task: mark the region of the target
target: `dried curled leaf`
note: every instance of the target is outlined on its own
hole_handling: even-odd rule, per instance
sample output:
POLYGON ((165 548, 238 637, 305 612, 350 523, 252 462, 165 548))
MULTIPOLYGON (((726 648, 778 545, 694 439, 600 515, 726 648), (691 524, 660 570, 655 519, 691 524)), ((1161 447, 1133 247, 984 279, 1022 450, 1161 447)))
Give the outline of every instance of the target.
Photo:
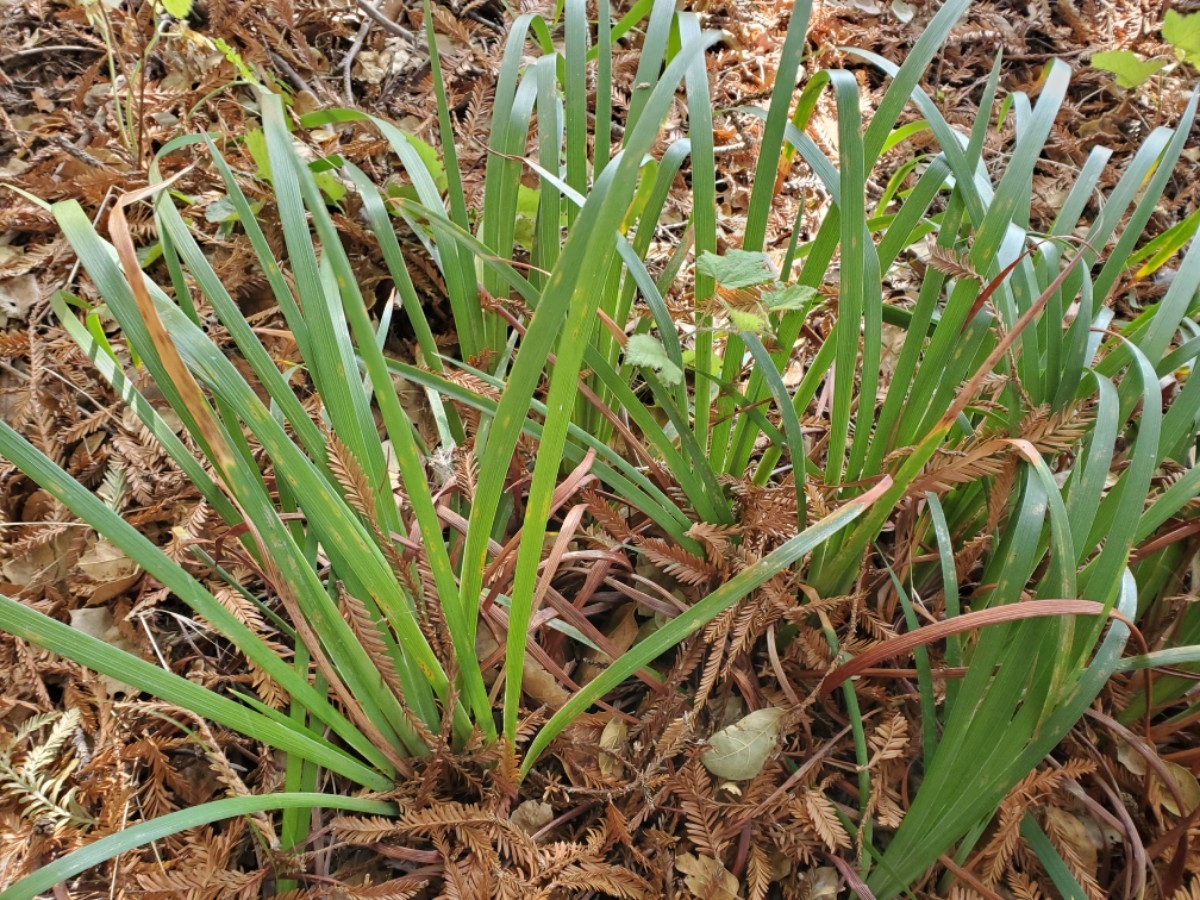
POLYGON ((711 736, 708 741, 710 749, 701 755, 701 761, 708 770, 718 777, 733 780, 747 780, 756 776, 762 769, 766 761, 777 745, 781 728, 781 720, 785 711, 779 708, 765 708, 751 713, 711 736))
POLYGON ((622 766, 621 758, 628 742, 628 727, 622 719, 614 717, 605 726, 600 737, 599 746, 598 766, 601 773, 605 778, 616 776, 621 772, 622 766))

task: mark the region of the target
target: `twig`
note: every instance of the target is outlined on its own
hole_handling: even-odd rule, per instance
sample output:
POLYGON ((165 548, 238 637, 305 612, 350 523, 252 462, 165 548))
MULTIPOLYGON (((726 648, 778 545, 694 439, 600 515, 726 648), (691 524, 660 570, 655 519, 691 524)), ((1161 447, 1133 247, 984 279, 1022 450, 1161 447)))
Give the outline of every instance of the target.
POLYGON ((344 93, 347 103, 353 107, 354 101, 351 72, 354 61, 361 50, 371 27, 371 21, 365 20, 360 27, 354 42, 343 60, 343 71, 344 93))
POLYGON ((483 25, 493 31, 502 36, 506 34, 505 28, 500 24, 483 16, 475 10, 473 9, 467 11, 465 16, 483 25))
POLYGON ((416 38, 413 33, 388 18, 379 10, 377 5, 373 5, 364 0, 356 0, 357 6, 364 12, 392 34, 402 37, 415 43, 416 38))
POLYGON ((65 44, 59 45, 38 46, 14 51, 10 52, 12 56, 19 57, 43 54, 53 52, 104 52, 104 46, 93 46, 85 45, 65 44))
POLYGON ((294 88, 299 91, 305 91, 316 96, 310 85, 281 55, 270 49, 264 38, 262 42, 269 55, 271 62, 283 73, 294 88))

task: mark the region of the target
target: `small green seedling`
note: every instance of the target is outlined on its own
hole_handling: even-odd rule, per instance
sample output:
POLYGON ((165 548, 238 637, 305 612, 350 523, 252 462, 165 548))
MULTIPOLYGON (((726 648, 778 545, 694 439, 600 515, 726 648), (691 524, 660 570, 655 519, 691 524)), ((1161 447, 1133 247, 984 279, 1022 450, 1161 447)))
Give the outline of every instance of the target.
MULTIPOLYGON (((1112 73, 1116 78, 1117 87, 1127 90, 1137 89, 1144 85, 1156 74, 1170 64, 1170 60, 1160 57, 1143 59, 1130 50, 1113 50, 1094 54, 1090 61, 1093 68, 1112 73)), ((1194 67, 1200 67, 1200 13, 1182 14, 1170 9, 1166 14, 1162 28, 1162 35, 1165 42, 1171 45, 1180 60, 1194 67)))

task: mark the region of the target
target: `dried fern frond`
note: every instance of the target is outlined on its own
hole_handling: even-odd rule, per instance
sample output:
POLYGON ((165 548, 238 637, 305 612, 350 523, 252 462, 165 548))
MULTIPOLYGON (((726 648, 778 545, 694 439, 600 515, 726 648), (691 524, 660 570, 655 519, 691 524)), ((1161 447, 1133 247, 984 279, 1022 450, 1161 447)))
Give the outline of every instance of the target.
POLYGON ((722 827, 723 808, 713 797, 712 779, 698 759, 692 759, 682 767, 671 785, 685 818, 685 829, 690 840, 699 852, 714 859, 722 859, 728 842, 722 838, 722 827))
POLYGON ((840 819, 835 805, 823 792, 815 789, 810 789, 803 792, 801 801, 807 822, 831 853, 836 853, 851 846, 851 840, 840 819))
POLYGON ((22 723, 0 750, 0 794, 20 808, 24 817, 29 820, 48 822, 54 830, 69 826, 86 831, 95 824, 95 820, 77 801, 78 785, 67 785, 80 762, 70 742, 78 729, 81 716, 77 708, 36 715, 22 723))
POLYGON ((976 281, 982 283, 984 279, 976 272, 968 253, 956 251, 933 243, 929 248, 929 254, 928 265, 937 271, 949 276, 976 281))
POLYGON ((639 539, 637 545, 644 556, 665 573, 672 576, 682 583, 695 586, 703 584, 719 575, 719 568, 679 547, 659 538, 639 539))
POLYGON ((330 470, 342 489, 350 506, 367 520, 371 522, 377 522, 374 493, 371 488, 370 481, 365 471, 348 446, 333 431, 326 431, 325 436, 328 448, 328 462, 330 470))
POLYGON ((909 744, 908 719, 899 713, 895 713, 891 719, 878 725, 868 737, 868 744, 873 754, 867 768, 872 768, 882 761, 899 758, 903 756, 909 744))
POLYGON ((395 819, 377 816, 335 816, 331 823, 332 830, 338 840, 369 846, 401 834, 405 830, 395 819))
POLYGON ((728 562, 734 555, 734 546, 742 531, 742 526, 738 523, 722 525, 700 522, 694 522, 685 534, 702 542, 714 556, 728 562))
POLYGON ((587 486, 581 489, 579 496, 582 501, 587 504, 589 514, 604 532, 617 542, 627 542, 633 539, 633 532, 625 516, 611 505, 598 490, 591 486, 587 486))
POLYGON ((410 900, 422 892, 429 882, 409 876, 386 881, 378 884, 348 885, 338 888, 334 896, 348 900, 410 900))

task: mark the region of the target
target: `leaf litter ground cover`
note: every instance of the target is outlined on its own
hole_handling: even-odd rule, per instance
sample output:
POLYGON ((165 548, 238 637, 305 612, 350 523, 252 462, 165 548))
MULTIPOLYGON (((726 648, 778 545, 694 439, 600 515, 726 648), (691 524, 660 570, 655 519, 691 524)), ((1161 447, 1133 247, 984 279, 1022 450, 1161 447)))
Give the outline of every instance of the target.
MULTIPOLYGON (((1130 516, 1133 475, 1147 480, 1148 516, 1133 548, 1138 602, 1120 607, 1153 649, 1191 644, 1191 456, 1163 451, 1152 472, 1124 447, 1105 461, 1094 428, 1135 447, 1151 424, 1127 418, 1155 381, 1170 434, 1189 435, 1186 337, 1159 340, 1147 306, 1166 297, 1196 210, 1196 180, 1169 176, 1140 224, 1160 252, 1104 273, 1116 318, 1161 347, 1141 393, 1040 409, 1055 393, 1029 357, 1063 352, 1052 332, 1011 342, 998 358, 1026 377, 1023 416, 929 459, 884 514, 863 567, 823 547, 804 584, 784 571, 708 619, 698 636, 622 685, 561 733, 521 781, 516 759, 478 732, 410 715, 396 742, 438 752, 377 760, 403 775, 398 787, 348 813, 263 815, 258 797, 295 783, 330 795, 373 780, 334 754, 293 776, 267 741, 133 694, 31 645, 4 638, 6 872, 20 875, 132 823, 222 800, 239 806, 86 875, 71 893, 230 896, 280 889, 313 896, 670 896, 828 896, 897 889, 887 868, 871 861, 907 814, 937 823, 946 811, 912 808, 912 791, 938 795, 910 775, 939 740, 955 740, 974 768, 997 738, 984 723, 937 722, 936 706, 989 688, 962 677, 964 654, 983 680, 1015 643, 1025 664, 1046 636, 1029 628, 976 647, 974 625, 898 651, 897 635, 961 607, 965 618, 1030 598, 1101 597, 1085 563, 1120 577, 1109 553, 1067 561, 1062 546, 1093 547, 1086 496, 1106 523, 1130 516), (873 662, 851 693, 817 690, 832 668, 851 656, 873 662), (1094 465, 1044 531, 1041 518, 1075 457, 1094 465)), ((475 647, 498 710, 515 680, 499 678, 518 577, 544 571, 513 721, 519 748, 632 647, 639 647, 843 503, 844 463, 864 472, 874 451, 837 427, 862 400, 858 354, 793 409, 820 348, 837 344, 835 301, 858 274, 830 270, 791 305, 768 300, 783 261, 812 259, 833 193, 805 154, 785 153, 769 215, 754 210, 761 119, 739 108, 767 104, 787 22, 785 5, 700 4, 704 25, 727 31, 707 57, 714 98, 710 225, 689 218, 702 181, 687 162, 666 186, 655 228, 627 231, 663 290, 658 310, 634 303, 628 313, 647 322, 610 360, 641 370, 624 394, 614 381, 583 382, 598 397, 626 398, 632 422, 591 404, 576 420, 609 439, 559 472, 534 565, 519 562, 519 525, 542 435, 520 431, 502 488, 518 502, 494 537, 475 647), (742 413, 759 435, 710 480, 687 484, 685 432, 663 398, 719 374, 695 361, 722 322, 759 365, 782 352, 779 383, 758 385, 762 401, 717 394, 714 435, 742 413), (604 446, 619 448, 683 522, 637 507, 595 463, 604 446), (756 229, 774 252, 759 280, 687 262, 686 247, 728 258, 756 229), (799 332, 782 344, 781 315, 804 311, 799 332)), ((48 3, 6 6, 5 180, 46 201, 78 200, 101 234, 115 234, 114 194, 152 182, 151 157, 177 135, 209 130, 231 161, 270 251, 281 255, 290 238, 274 222, 280 149, 238 79, 275 72, 307 113, 305 163, 337 153, 399 204, 420 202, 420 184, 396 178, 381 133, 315 112, 354 102, 403 126, 439 194, 459 178, 464 209, 489 209, 487 169, 506 160, 486 152, 507 17, 497 4, 438 5, 434 14, 447 97, 459 138, 457 167, 440 158, 437 97, 418 10, 396 3, 381 14, 404 24, 389 31, 352 10, 316 4, 247 13, 243 4, 209 3, 194 25, 211 40, 149 42, 153 10, 48 3)), ((273 573, 203 491, 205 472, 182 472, 162 443, 167 430, 199 450, 160 386, 140 375, 150 414, 114 403, 105 357, 140 379, 126 339, 88 279, 74 279, 63 217, 5 192, 3 418, 200 582, 233 620, 290 661, 303 643, 273 573), (67 337, 46 300, 67 285, 85 312, 67 337)), ((1120 896, 1194 890, 1188 826, 1196 795, 1187 656, 1163 656, 1147 702, 1142 668, 1125 663, 1062 741, 984 767, 1017 772, 984 819, 978 815, 903 881, 925 896, 1120 896)), ((1028 10, 978 4, 947 35, 924 82, 948 122, 971 134, 997 48, 1004 47, 1001 87, 1036 99, 1061 88, 1042 66, 1057 55, 1078 68, 1027 180, 1029 230, 1050 234, 1063 206, 1076 208, 1081 238, 1102 214, 1088 194, 1071 191, 1080 170, 1107 196, 1157 125, 1174 126, 1184 112, 1187 70, 1175 66, 1149 90, 1121 89, 1083 62, 1093 48, 1117 46, 1149 59, 1167 56, 1153 14, 1130 10, 1085 16, 1069 4, 1028 10), (1088 152, 1099 142, 1117 151, 1107 168, 1088 152)), ((251 696, 266 713, 290 708, 278 680, 197 619, 174 589, 74 517, 59 496, 6 469, 4 593, 227 698, 251 696)), ((430 448, 454 419, 471 438, 502 397, 488 334, 468 335, 444 261, 449 245, 414 218, 400 234, 420 317, 394 310, 367 197, 307 165, 391 359, 401 408, 430 448), (430 373, 438 350, 472 365, 430 373)), ((299 414, 328 446, 328 471, 362 522, 382 516, 361 448, 346 443, 306 356, 240 226, 233 192, 209 164, 172 185, 185 216, 171 260, 141 262, 160 285, 198 277, 185 247, 191 232, 265 353, 290 378, 299 414)), ((901 62, 935 9, 858 4, 814 10, 804 70, 852 65, 867 119, 884 101, 885 78, 838 47, 862 47, 901 62)), ((875 286, 890 302, 878 329, 881 416, 930 272, 982 287, 994 278, 965 245, 909 243, 875 286)), ((938 134, 916 128, 890 143, 858 202, 881 233, 918 175, 903 164, 938 149, 938 134)), ((538 205, 548 182, 527 169, 511 198, 514 252, 533 282, 554 266, 538 205)), ((463 533, 484 471, 462 452, 434 465, 447 533, 463 533)), ((389 659, 389 646, 370 644, 372 612, 334 577, 329 535, 315 542, 313 563, 335 592, 331 605, 374 661, 389 659)), ((847 152, 845 85, 816 98, 802 131, 831 160, 847 152)), ((611 56, 614 145, 638 100, 641 25, 611 56)), ((200 302, 195 315, 261 400, 269 393, 233 325, 200 302)), ((975 154, 1004 176, 1003 158, 1031 120, 1018 99, 999 128, 980 131, 975 154)), ((520 292, 485 279, 484 311, 522 334, 532 311, 520 292)), ((390 545, 418 594, 437 581, 415 533, 390 545)), ((691 126, 681 91, 651 154, 665 160, 691 126)), ((244 451, 283 499, 275 451, 252 432, 244 451)), ((449 659, 447 624, 432 604, 419 623, 438 660, 449 659)), ((133 205, 126 231, 149 247, 166 222, 133 205)), ((1000 383, 968 411, 977 424, 1008 414, 1000 383)), ((1064 630, 1049 643, 1065 658, 1090 650, 1082 635, 1064 630)), ((327 716, 352 739, 353 703, 337 696, 327 716)), ((1045 665, 1047 680, 1017 689, 1052 694, 1070 674, 1045 665)), ((1044 253, 1028 285, 1046 288, 1057 265, 1044 253)), ((953 765, 923 778, 954 797, 953 765)), ((506 152, 531 153, 522 132, 506 152)), ((1194 138, 1178 150, 1194 164, 1194 138)))

